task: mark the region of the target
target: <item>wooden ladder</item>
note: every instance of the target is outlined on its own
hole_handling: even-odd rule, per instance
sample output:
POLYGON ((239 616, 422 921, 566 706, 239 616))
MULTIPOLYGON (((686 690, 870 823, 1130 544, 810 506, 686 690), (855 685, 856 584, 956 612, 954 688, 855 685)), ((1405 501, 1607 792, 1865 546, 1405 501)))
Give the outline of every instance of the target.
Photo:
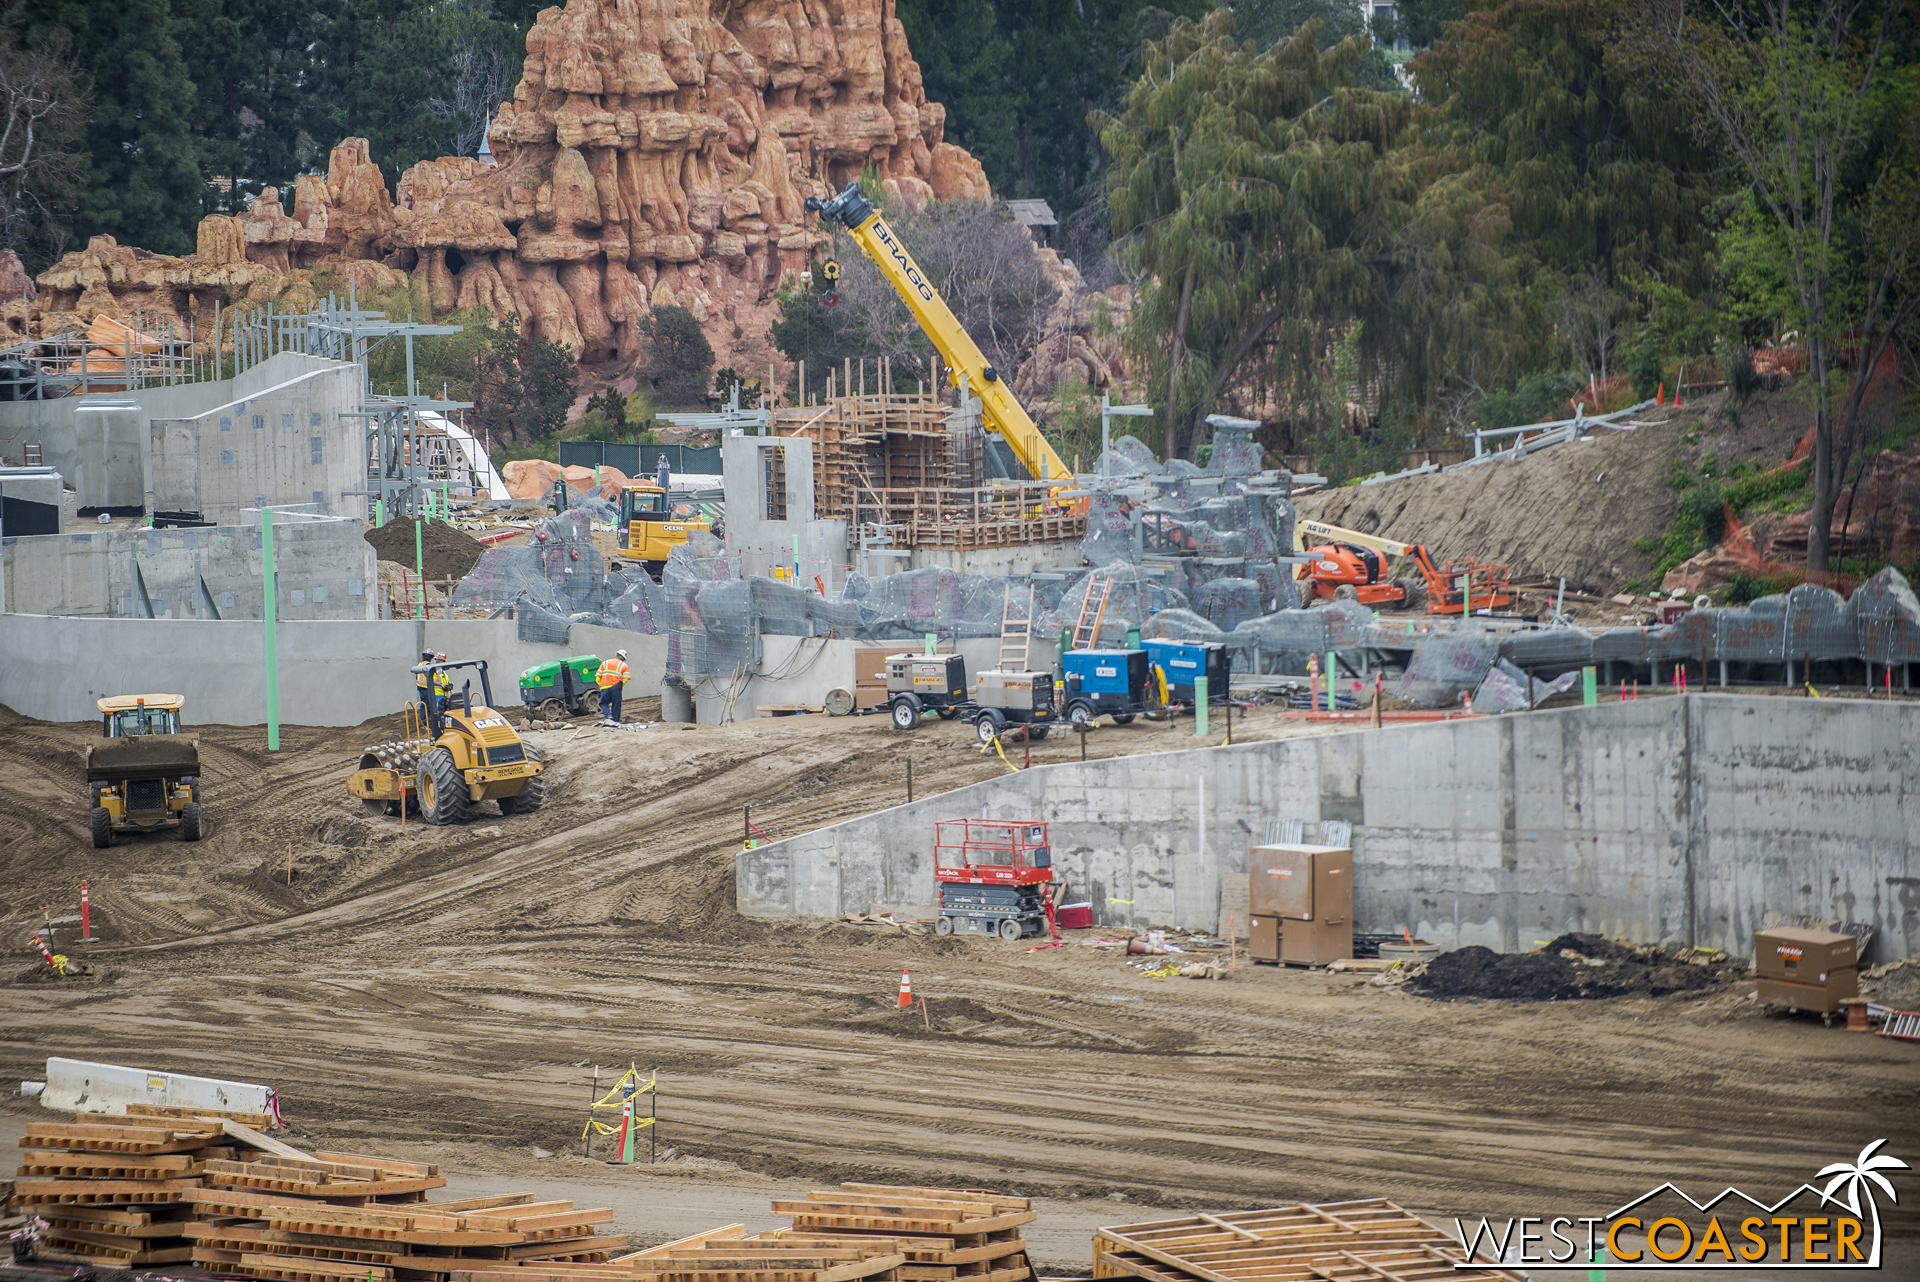
POLYGON ((1090 649, 1097 643, 1113 580, 1109 574, 1102 581, 1097 607, 1090 584, 1073 631, 1071 649, 1076 650, 1090 649), (1090 611, 1093 615, 1091 625, 1087 624, 1090 611))
POLYGON ((1010 587, 1003 595, 1003 614, 999 666, 1002 671, 1023 672, 1028 670, 1035 602, 1034 588, 1030 583, 1024 618, 1015 618, 1011 611, 1011 594, 1010 587))

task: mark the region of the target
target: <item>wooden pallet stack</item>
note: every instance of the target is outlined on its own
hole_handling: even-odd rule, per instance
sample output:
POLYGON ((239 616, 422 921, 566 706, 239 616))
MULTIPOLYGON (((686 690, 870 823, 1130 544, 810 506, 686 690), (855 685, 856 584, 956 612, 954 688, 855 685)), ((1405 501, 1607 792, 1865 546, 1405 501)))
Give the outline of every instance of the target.
POLYGON ((221 1271, 301 1282, 330 1282, 348 1277, 363 1282, 445 1282, 468 1273, 507 1276, 514 1282, 567 1282, 576 1274, 603 1279, 626 1276, 623 1271, 605 1267, 610 1253, 627 1245, 627 1238, 600 1234, 598 1226, 612 1222, 612 1210, 578 1208, 570 1201, 536 1201, 530 1193, 441 1202, 339 1204, 290 1196, 284 1191, 264 1193, 208 1189, 193 1194, 198 1220, 186 1230, 194 1243, 193 1262, 221 1271))
POLYGON ((193 1213, 187 1196, 199 1189, 208 1163, 235 1159, 239 1151, 228 1139, 221 1122, 129 1117, 98 1123, 31 1122, 19 1143, 23 1149, 12 1199, 18 1209, 48 1222, 41 1248, 47 1253, 107 1267, 127 1268, 188 1261, 193 1249, 185 1234, 193 1213))
POLYGON ((1152 1282, 1466 1282, 1519 1281, 1521 1274, 1490 1266, 1465 1268, 1465 1253, 1457 1239, 1383 1198, 1321 1205, 1301 1205, 1216 1215, 1200 1214, 1159 1221, 1098 1229, 1093 1246, 1093 1278, 1137 1278, 1152 1282))
POLYGON ((897 1274, 899 1282, 1026 1282, 1033 1274, 1020 1228, 1036 1219, 1030 1200, 989 1191, 847 1183, 833 1191, 809 1191, 803 1201, 774 1201, 772 1211, 792 1217, 792 1228, 781 1232, 780 1241, 815 1243, 885 1239, 898 1242, 905 1255, 897 1274))
MULTIPOLYGON (((905 1243, 873 1235, 853 1234, 843 1236, 775 1234, 747 1235, 742 1224, 733 1224, 617 1258, 614 1263, 631 1271, 622 1276, 638 1282, 899 1282, 908 1257, 905 1243)), ((473 1282, 511 1282, 505 1279, 478 1279, 473 1282)))

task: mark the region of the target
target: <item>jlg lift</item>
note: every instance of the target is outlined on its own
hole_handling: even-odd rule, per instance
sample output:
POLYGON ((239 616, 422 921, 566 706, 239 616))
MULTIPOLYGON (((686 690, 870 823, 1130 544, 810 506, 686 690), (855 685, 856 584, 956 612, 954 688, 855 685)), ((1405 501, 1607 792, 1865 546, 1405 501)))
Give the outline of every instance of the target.
POLYGON ((904 300, 948 367, 967 378, 970 389, 980 398, 986 427, 1002 437, 1034 480, 1071 482, 1071 471, 1046 440, 1040 430, 913 259, 896 234, 854 184, 849 184, 838 196, 825 201, 809 196, 804 208, 842 224, 904 300))
POLYGON ((1300 569, 1300 578, 1311 582, 1313 596, 1398 608, 1407 602, 1407 590, 1391 578, 1392 567, 1387 558, 1409 558, 1417 565, 1427 585, 1430 614, 1466 614, 1474 610, 1502 608, 1510 604, 1509 569, 1505 564, 1467 560, 1447 562, 1444 568, 1438 567, 1425 546, 1402 543, 1302 518, 1295 525, 1295 547, 1314 559, 1300 569))

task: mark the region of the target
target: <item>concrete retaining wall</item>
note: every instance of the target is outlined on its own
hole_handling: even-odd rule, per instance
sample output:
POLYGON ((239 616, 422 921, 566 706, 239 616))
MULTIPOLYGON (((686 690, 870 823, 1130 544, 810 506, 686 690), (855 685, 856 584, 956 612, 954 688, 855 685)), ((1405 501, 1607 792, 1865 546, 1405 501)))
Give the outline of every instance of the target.
MULTIPOLYGON (((110 530, 0 539, 0 563, 4 568, 4 607, 14 613, 190 619, 260 619, 264 614, 263 557, 258 511, 243 513, 246 523, 206 528, 110 530)), ((375 556, 361 522, 275 510, 276 615, 283 620, 374 618, 377 605, 375 556)))
MULTIPOLYGON (((1875 924, 1877 958, 1920 956, 1920 705, 1699 695, 1036 768, 743 852, 737 860, 738 907, 750 916, 835 915, 877 902, 931 904, 934 821, 958 816, 1049 820, 1057 873, 1074 899, 1091 898, 1101 924, 1219 929, 1222 880, 1246 874, 1248 847, 1265 839, 1268 822, 1345 820, 1353 825, 1357 930, 1411 932, 1449 947, 1477 943, 1510 953, 1573 929, 1649 942, 1686 941, 1744 953, 1767 913, 1814 913, 1875 924)), ((1160 733, 1137 724, 1101 736, 1160 733)))
MULTIPOLYGON (((20 458, 24 444, 40 443, 45 464, 58 470, 76 489, 78 507, 140 505, 146 486, 145 459, 152 420, 186 418, 252 396, 315 370, 341 367, 342 363, 298 353, 282 352, 230 379, 146 388, 135 391, 66 397, 49 401, 0 402, 0 454, 20 458), (125 403, 136 407, 129 413, 98 414, 99 406, 125 403)), ((276 493, 268 502, 305 502, 311 499, 303 494, 283 496, 276 493)))
MULTIPOLYGON (((185 694, 187 724, 259 725, 265 720, 263 625, 256 621, 79 618, 0 614, 0 702, 23 715, 60 723, 93 719, 95 699, 110 694, 157 691, 185 694)), ((277 627, 281 719, 288 724, 347 726, 397 711, 416 695, 411 668, 422 650, 443 650, 455 658, 486 658, 498 703, 518 707, 517 676, 524 668, 572 653, 611 654, 616 647, 629 649, 630 697, 650 696, 658 690, 665 663, 666 639, 576 624, 567 647, 519 641, 514 620, 295 621, 277 627)))
POLYGON ((366 422, 351 415, 361 403, 361 372, 357 366, 329 361, 285 381, 190 416, 151 418, 147 473, 153 511, 198 510, 205 519, 220 522, 236 521, 243 509, 275 504, 301 504, 323 513, 363 516, 369 503, 363 494, 346 494, 367 489, 366 422))

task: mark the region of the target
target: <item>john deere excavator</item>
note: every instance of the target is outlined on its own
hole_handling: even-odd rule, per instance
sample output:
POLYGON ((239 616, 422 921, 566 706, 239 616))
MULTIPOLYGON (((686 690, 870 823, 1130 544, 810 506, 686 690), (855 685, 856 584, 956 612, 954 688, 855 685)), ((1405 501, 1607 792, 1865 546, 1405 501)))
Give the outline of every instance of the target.
POLYGON ((102 719, 103 741, 88 747, 85 760, 92 843, 97 848, 111 847, 117 833, 179 828, 182 839, 196 842, 202 835, 198 746, 197 736, 182 733, 180 714, 185 697, 175 694, 117 695, 96 700, 102 719))
POLYGON ((901 296, 948 367, 967 378, 969 389, 980 398, 985 428, 1000 435, 1034 480, 1072 482, 1071 470, 1049 444, 1034 421, 927 278, 891 228, 854 182, 829 201, 809 196, 804 207, 846 227, 854 239, 901 296))
POLYGON ((432 825, 456 824, 471 819, 478 805, 491 799, 503 815, 534 812, 545 803, 546 787, 543 763, 511 727, 505 715, 493 708, 486 660, 418 664, 411 671, 427 676, 430 689, 437 674, 465 668, 477 669, 483 702, 474 704, 471 679, 442 707, 425 710, 413 703, 405 710, 406 733, 403 739, 369 747, 348 782, 349 791, 373 815, 397 813, 402 805, 432 825))

